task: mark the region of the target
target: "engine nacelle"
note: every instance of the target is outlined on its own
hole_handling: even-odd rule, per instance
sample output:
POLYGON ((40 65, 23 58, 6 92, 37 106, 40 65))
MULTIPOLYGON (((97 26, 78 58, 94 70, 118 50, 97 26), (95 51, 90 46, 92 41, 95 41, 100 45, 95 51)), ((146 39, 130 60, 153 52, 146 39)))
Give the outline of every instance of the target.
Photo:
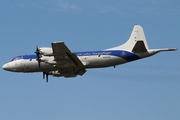
POLYGON ((41 47, 43 48, 40 48, 40 54, 46 56, 52 56, 53 54, 52 48, 45 47, 41 47))

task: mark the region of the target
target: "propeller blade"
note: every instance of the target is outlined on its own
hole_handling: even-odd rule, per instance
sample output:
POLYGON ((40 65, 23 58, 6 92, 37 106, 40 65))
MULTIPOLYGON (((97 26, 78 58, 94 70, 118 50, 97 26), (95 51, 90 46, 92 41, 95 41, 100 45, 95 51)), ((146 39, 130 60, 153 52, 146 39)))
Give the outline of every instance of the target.
POLYGON ((36 49, 35 53, 38 54, 39 54, 39 48, 37 44, 36 45, 36 49))
POLYGON ((39 48, 37 44, 36 45, 36 46, 37 49, 35 50, 39 51, 39 48))
POLYGON ((41 60, 40 58, 38 61, 38 65, 40 69, 40 64, 41 60))

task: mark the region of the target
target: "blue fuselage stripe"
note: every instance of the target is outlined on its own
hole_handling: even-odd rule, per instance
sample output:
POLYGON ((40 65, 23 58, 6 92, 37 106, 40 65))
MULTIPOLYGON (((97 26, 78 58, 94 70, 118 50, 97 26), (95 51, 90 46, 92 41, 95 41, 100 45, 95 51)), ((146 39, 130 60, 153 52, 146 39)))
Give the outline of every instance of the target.
POLYGON ((131 61, 136 60, 141 58, 133 53, 127 51, 119 50, 114 50, 112 51, 97 51, 83 52, 75 52, 76 56, 87 56, 102 55, 108 55, 120 57, 128 61, 128 62, 131 61))
MULTIPOLYGON (((98 51, 82 52, 75 52, 75 55, 79 57, 82 56, 92 56, 103 55, 107 55, 120 57, 128 61, 128 62, 131 61, 136 60, 141 58, 133 53, 121 50, 115 50, 113 51, 98 51)), ((37 59, 36 55, 21 55, 23 56, 18 56, 12 59, 14 60, 17 59, 15 60, 24 59, 37 59)))

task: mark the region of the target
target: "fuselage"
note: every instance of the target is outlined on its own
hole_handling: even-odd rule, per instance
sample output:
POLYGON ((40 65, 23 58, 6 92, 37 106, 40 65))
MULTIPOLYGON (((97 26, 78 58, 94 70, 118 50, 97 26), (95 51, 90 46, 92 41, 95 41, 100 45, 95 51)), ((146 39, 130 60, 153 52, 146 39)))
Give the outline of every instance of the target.
MULTIPOLYGON (((83 64, 85 67, 86 68, 97 68, 114 66, 128 62, 139 59, 141 58, 135 54, 134 53, 122 50, 109 50, 107 51, 98 51, 80 52, 75 52, 75 54, 83 64)), ((3 69, 14 72, 38 72, 49 71, 53 71, 61 69, 63 69, 66 64, 68 64, 68 61, 64 61, 62 60, 59 66, 54 65, 50 64, 46 61, 50 60, 48 59, 52 60, 55 58, 52 56, 47 57, 42 55, 41 58, 41 59, 45 59, 45 61, 41 62, 40 68, 39 69, 37 60, 36 55, 22 55, 14 58, 8 63, 6 63, 3 67, 3 69)))

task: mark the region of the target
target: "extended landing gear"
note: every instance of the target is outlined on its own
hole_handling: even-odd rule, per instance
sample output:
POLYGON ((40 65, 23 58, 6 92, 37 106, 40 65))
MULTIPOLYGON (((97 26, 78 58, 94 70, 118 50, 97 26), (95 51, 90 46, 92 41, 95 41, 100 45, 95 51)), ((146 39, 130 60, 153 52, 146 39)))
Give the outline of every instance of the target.
POLYGON ((46 76, 46 81, 48 84, 48 77, 49 73, 43 72, 43 79, 45 79, 45 74, 46 76))

